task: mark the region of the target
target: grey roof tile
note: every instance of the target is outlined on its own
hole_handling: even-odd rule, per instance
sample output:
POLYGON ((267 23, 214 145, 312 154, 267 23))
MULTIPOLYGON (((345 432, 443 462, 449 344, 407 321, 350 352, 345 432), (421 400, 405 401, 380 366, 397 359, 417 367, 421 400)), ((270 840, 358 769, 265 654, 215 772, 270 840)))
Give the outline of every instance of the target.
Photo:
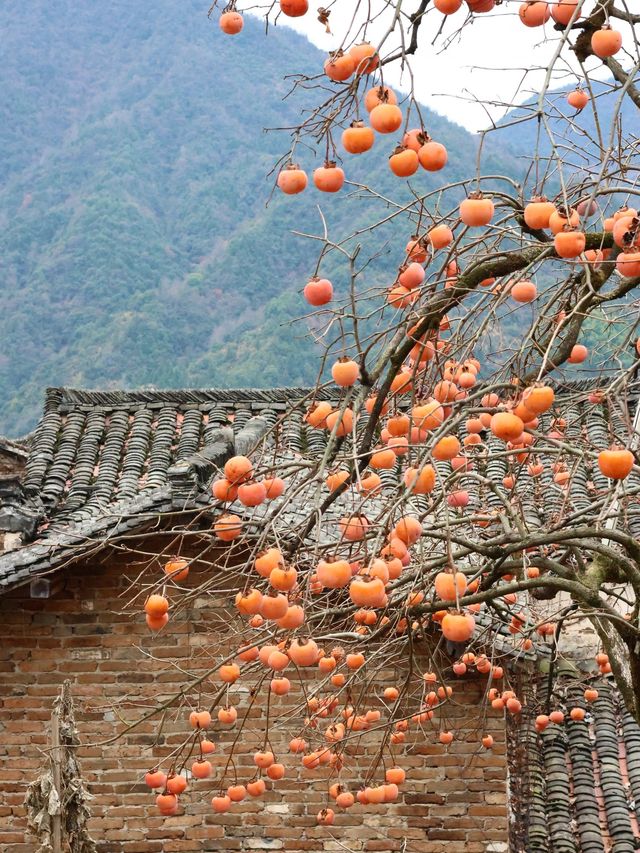
MULTIPOLYGON (((640 849, 640 837, 637 833, 640 800, 637 795, 640 790, 640 728, 627 712, 611 681, 596 684, 600 697, 588 707, 585 721, 573 721, 567 716, 564 725, 549 725, 539 736, 535 734, 531 720, 523 721, 520 736, 526 743, 526 766, 519 768, 527 779, 522 814, 518 816, 528 828, 527 853, 555 853, 567 851, 578 853, 631 853, 640 849)), ((566 707, 586 706, 576 686, 565 690, 566 707)))
POLYGON ((177 459, 185 459, 195 453, 200 445, 200 439, 202 427, 202 414, 197 408, 191 408, 186 410, 182 416, 182 420, 179 430, 179 441, 176 456, 177 459))
POLYGON ((130 431, 125 440, 123 449, 124 453, 117 492, 118 498, 131 497, 137 493, 146 459, 151 437, 151 426, 153 418, 150 410, 141 408, 134 411, 130 418, 130 431))
POLYGON ((600 782, 603 791, 609 834, 614 843, 615 853, 635 853, 637 840, 631 828, 629 804, 621 772, 620 761, 619 710, 612 697, 610 688, 600 689, 600 694, 594 705, 596 750, 599 764, 600 782))

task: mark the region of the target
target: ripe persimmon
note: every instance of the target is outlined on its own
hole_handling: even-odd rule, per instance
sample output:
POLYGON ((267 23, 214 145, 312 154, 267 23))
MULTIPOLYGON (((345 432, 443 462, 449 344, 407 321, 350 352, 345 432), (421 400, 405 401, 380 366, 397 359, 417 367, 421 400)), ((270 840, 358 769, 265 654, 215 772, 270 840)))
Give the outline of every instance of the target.
MULTIPOLYGON (((578 5, 579 0, 555 0, 551 5, 551 16, 555 22, 565 26, 571 21, 574 12, 578 5)), ((580 17, 580 13, 577 14, 576 20, 580 17)))
POLYGON ((625 479, 631 471, 635 460, 632 452, 626 449, 613 447, 610 449, 601 451, 598 456, 598 465, 602 474, 610 479, 619 480, 625 479))
POLYGON ((167 794, 159 794, 156 798, 156 804, 161 814, 166 815, 172 815, 177 813, 179 804, 177 796, 168 792, 167 794))
POLYGON ((369 150, 373 147, 375 139, 374 131, 369 127, 365 126, 364 122, 357 120, 352 122, 350 126, 343 131, 342 136, 342 145, 347 152, 353 154, 360 154, 369 150))
POLYGON ((346 357, 342 357, 332 366, 331 371, 334 381, 339 387, 348 387, 353 386, 358 379, 360 374, 358 363, 346 357))
POLYGON ((442 223, 437 225, 428 232, 428 238, 433 248, 438 249, 448 246, 453 240, 453 234, 450 228, 446 224, 442 223))
POLYGON ((468 641, 473 635, 475 628, 475 620, 472 615, 452 612, 447 612, 442 620, 441 626, 443 635, 449 640, 459 643, 468 641))
POLYGON ((618 53, 622 46, 622 34, 605 24, 602 28, 593 32, 591 38, 591 48, 594 54, 602 59, 611 57, 618 53))
POLYGON ((403 119, 402 112, 398 106, 387 102, 379 104, 372 109, 370 113, 370 120, 372 128, 382 134, 394 133, 400 128, 403 119))
POLYGON ((586 235, 582 232, 574 229, 566 225, 561 232, 555 233, 554 242, 555 250, 559 257, 567 259, 571 259, 576 257, 584 251, 586 244, 586 235))
POLYGON ((172 775, 167 778, 166 783, 166 790, 171 794, 179 795, 185 791, 188 785, 187 779, 181 775, 172 775))
POLYGON ((481 192, 470 193, 468 198, 463 201, 460 206, 460 218, 465 225, 472 227, 477 227, 486 226, 492 219, 494 212, 494 205, 492 200, 484 197, 481 192))
POLYGON ((333 296, 333 288, 332 284, 329 280, 315 276, 304 286, 304 297, 311 306, 318 307, 324 305, 330 302, 333 296))
POLYGON ((189 564, 187 560, 176 558, 169 560, 163 567, 166 575, 172 580, 177 582, 186 580, 189 573, 189 564))
POLYGON ((300 193, 306 189, 308 182, 307 174, 295 164, 290 163, 279 172, 277 180, 277 185, 285 194, 292 195, 300 193))
POLYGON ((146 601, 144 607, 146 614, 153 618, 160 618, 167 614, 169 607, 169 602, 164 596, 156 594, 151 594, 146 601))
POLYGON ((567 95, 567 100, 568 104, 578 110, 582 110, 589 103, 590 97, 588 93, 583 88, 578 87, 567 95))
POLYGON ((519 17, 523 24, 528 27, 536 27, 541 26, 548 21, 551 14, 551 11, 546 0, 527 0, 521 4, 519 11, 519 17))
POLYGON ((462 0, 434 0, 434 4, 435 8, 442 13, 448 15, 453 14, 461 8, 462 4, 462 0))
POLYGON ((235 11, 226 11, 221 14, 219 21, 219 28, 226 34, 234 35, 239 33, 243 28, 244 23, 242 15, 235 11))
POLYGON ((167 781, 167 775, 158 769, 154 769, 146 773, 145 778, 145 783, 148 787, 153 789, 160 788, 164 788, 167 781))
POLYGON ((225 542, 231 542, 242 534, 242 521, 236 514, 225 513, 218 517, 214 524, 213 529, 217 538, 225 542))
POLYGON ((337 166, 334 161, 326 161, 324 165, 314 170, 313 179, 316 188, 323 192, 334 193, 339 191, 344 184, 345 176, 343 169, 337 166))
POLYGON ((361 75, 371 74, 379 65, 379 59, 376 48, 371 44, 367 42, 363 42, 352 47, 348 52, 353 60, 355 73, 361 75))
POLYGON ((282 13, 289 17, 300 17, 305 15, 309 8, 308 0, 279 0, 279 3, 282 13))
POLYGON ((406 146, 398 145, 389 157, 389 167, 394 174, 399 177, 408 177, 414 174, 418 169, 420 165, 418 155, 414 150, 406 146))
POLYGON ((545 229, 550 226, 550 217, 555 211, 555 205, 544 197, 534 197, 525 207, 523 213, 525 223, 531 228, 538 230, 545 229))
POLYGON ((339 50, 331 54, 324 64, 324 72, 330 79, 336 82, 343 82, 349 79, 353 75, 355 68, 355 63, 352 55, 339 50))
POLYGON ((365 95, 364 102, 365 108, 369 114, 377 105, 386 104, 397 105, 397 97, 393 91, 388 87, 380 85, 369 89, 365 95))

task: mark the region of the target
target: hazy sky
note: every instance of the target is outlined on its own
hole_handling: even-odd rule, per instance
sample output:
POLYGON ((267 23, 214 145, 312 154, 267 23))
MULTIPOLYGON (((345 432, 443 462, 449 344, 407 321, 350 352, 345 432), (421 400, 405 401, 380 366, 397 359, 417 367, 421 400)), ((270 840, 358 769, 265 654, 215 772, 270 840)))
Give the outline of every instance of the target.
MULTIPOLYGON (((543 84, 546 64, 554 53, 559 35, 551 26, 531 29, 524 26, 516 15, 521 1, 507 1, 491 13, 474 16, 473 22, 457 33, 466 16, 466 3, 457 14, 448 17, 442 32, 432 45, 444 16, 431 6, 420 29, 419 56, 411 59, 418 99, 423 103, 474 132, 491 124, 486 110, 477 100, 494 102, 494 106, 486 105, 492 118, 500 118, 505 112, 504 102, 522 102, 543 84)), ((309 12, 302 18, 295 19, 280 17, 279 21, 303 33, 320 48, 327 52, 339 46, 350 21, 354 5, 352 0, 339 0, 333 8, 330 19, 333 35, 326 34, 315 10, 322 4, 311 0, 309 12)), ((573 85, 578 78, 563 61, 557 68, 556 85, 573 85)), ((375 23, 367 32, 367 40, 376 44, 388 25, 389 10, 384 16, 385 26, 375 23)), ((591 58, 588 70, 597 69, 599 78, 606 78, 601 61, 591 58)), ((389 84, 398 86, 401 74, 397 68, 389 72, 389 84)), ((410 85, 409 75, 405 71, 401 88, 408 89, 410 85)), ((616 20, 616 29, 625 30, 624 25, 616 20)), ((585 9, 591 10, 592 0, 586 0, 585 9)), ((379 0, 372 0, 373 9, 379 0)))

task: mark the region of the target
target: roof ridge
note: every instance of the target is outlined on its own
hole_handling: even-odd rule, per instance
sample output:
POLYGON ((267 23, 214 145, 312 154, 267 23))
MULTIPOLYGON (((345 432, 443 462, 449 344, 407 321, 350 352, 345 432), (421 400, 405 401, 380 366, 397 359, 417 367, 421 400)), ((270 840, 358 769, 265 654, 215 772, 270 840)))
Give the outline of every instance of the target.
MULTIPOLYGON (((132 403, 142 404, 163 402, 170 403, 233 403, 245 401, 281 402, 295 398, 299 399, 313 394, 313 388, 292 386, 271 388, 193 388, 159 389, 150 388, 105 390, 95 389, 82 389, 66 387, 46 388, 45 405, 53 403, 56 407, 74 405, 100 405, 105 406, 132 403)), ((315 396, 330 396, 332 393, 320 390, 315 396)))
MULTIPOLYGON (((338 389, 315 389, 311 387, 285 386, 266 388, 245 387, 231 388, 189 388, 157 389, 153 388, 113 389, 83 389, 63 386, 46 388, 45 409, 50 405, 56 408, 77 405, 118 406, 126 404, 165 403, 188 403, 201 404, 205 403, 270 402, 284 402, 294 399, 298 400, 313 395, 317 398, 332 398, 337 396, 338 389)), ((584 392, 607 386, 605 382, 595 376, 567 381, 547 380, 552 387, 560 393, 584 392)), ((640 391, 638 380, 630 382, 634 395, 640 391)), ((627 385, 627 394, 631 389, 627 385)))

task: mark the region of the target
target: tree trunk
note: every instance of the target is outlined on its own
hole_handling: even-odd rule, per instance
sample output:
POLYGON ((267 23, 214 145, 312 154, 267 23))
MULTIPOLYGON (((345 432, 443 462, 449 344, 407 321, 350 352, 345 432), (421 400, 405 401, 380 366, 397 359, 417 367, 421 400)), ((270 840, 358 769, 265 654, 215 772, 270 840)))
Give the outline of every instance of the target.
POLYGON ((640 726, 640 649, 638 641, 634 639, 630 641, 623 639, 611 621, 594 615, 591 619, 602 641, 605 652, 608 656, 617 687, 629 712, 640 726))

